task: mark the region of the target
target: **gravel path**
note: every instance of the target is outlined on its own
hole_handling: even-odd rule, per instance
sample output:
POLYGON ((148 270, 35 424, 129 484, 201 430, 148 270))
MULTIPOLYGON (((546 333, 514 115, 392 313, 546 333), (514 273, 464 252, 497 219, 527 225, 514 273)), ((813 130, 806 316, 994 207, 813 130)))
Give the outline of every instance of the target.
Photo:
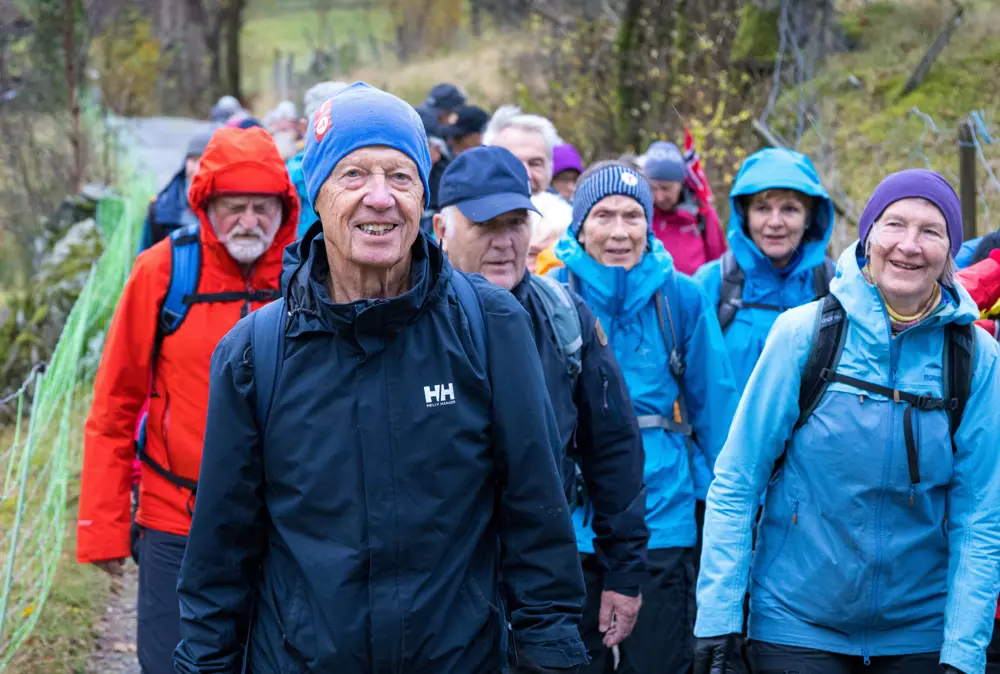
POLYGON ((99 619, 97 627, 98 637, 87 668, 87 674, 141 674, 136 654, 136 610, 138 570, 136 565, 129 561, 121 578, 113 580, 108 599, 108 604, 105 612, 99 619))

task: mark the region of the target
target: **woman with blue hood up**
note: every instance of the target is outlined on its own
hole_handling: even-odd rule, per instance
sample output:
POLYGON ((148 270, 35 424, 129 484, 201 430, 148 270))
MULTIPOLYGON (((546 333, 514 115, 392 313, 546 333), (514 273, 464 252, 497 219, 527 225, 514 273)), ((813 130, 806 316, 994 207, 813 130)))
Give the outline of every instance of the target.
MULTIPOLYGON (((691 664, 694 574, 692 549, 696 542, 695 499, 690 452, 695 447, 713 462, 726 438, 737 401, 736 389, 713 307, 693 280, 675 271, 671 257, 652 233, 653 200, 650 186, 642 175, 622 162, 600 162, 587 169, 577 182, 571 229, 556 243, 555 252, 565 265, 552 273, 579 293, 597 317, 598 340, 610 344, 623 372, 641 432, 645 452, 646 522, 650 531, 648 559, 649 577, 641 586, 642 606, 633 633, 621 643, 619 670, 643 674, 687 671, 691 664)), ((611 654, 601 633, 617 629, 601 606, 602 567, 596 559, 587 505, 573 512, 588 594, 581 631, 593 662, 580 672, 599 673, 610 670, 611 654)), ((592 413, 613 417, 622 413, 606 404, 592 413)))
POLYGON ((747 654, 753 671, 813 674, 983 673, 1000 578, 1000 445, 996 438, 996 410, 1000 408, 1000 346, 984 331, 972 327, 980 313, 968 292, 954 281, 954 255, 962 244, 961 207, 953 188, 937 173, 915 168, 890 175, 875 189, 860 219, 859 241, 840 256, 830 296, 788 311, 776 320, 743 394, 708 495, 696 625, 695 674, 722 674, 740 669, 744 593, 750 592, 747 654), (756 549, 751 553, 752 528, 764 488, 767 496, 757 530, 756 549))
POLYGON ((719 319, 739 389, 743 390, 774 322, 782 311, 810 302, 827 293, 833 267, 825 252, 834 226, 834 207, 809 158, 798 152, 782 149, 764 149, 744 160, 730 194, 731 212, 728 230, 730 249, 720 259, 702 266, 694 275, 718 310, 719 319))

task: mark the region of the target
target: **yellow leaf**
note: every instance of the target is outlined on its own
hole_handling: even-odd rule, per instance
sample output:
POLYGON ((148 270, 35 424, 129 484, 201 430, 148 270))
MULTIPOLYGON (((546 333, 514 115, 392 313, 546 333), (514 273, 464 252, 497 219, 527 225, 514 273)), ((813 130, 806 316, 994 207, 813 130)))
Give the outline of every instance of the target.
POLYGON ((36 607, 32 604, 33 605, 28 605, 24 610, 22 616, 24 618, 26 618, 30 616, 34 611, 36 607))

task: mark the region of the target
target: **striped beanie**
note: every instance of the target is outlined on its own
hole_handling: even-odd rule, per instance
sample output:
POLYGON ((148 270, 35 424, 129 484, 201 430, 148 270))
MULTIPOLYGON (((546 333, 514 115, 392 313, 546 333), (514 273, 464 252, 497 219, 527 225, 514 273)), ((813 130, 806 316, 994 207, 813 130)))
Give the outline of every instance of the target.
POLYGON ((593 207, 604 198, 614 195, 622 195, 632 198, 641 205, 645 214, 649 231, 651 232, 653 212, 653 199, 650 187, 645 177, 633 169, 617 164, 613 164, 598 169, 577 183, 573 201, 573 220, 570 228, 574 235, 578 236, 583 224, 593 207))

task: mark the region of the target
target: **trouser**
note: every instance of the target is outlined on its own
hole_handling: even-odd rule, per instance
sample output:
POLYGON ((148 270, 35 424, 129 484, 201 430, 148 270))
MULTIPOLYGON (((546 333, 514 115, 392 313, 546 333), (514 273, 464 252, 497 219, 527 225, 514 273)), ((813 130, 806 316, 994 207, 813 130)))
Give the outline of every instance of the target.
POLYGON ((752 673, 757 674, 940 674, 939 652, 929 653, 871 657, 869 665, 865 665, 863 657, 839 654, 816 650, 755 641, 751 641, 747 647, 752 673))
POLYGON ((594 555, 582 555, 582 564, 587 590, 587 598, 581 626, 581 635, 592 659, 591 663, 578 669, 581 674, 654 674, 687 672, 692 663, 694 618, 695 612, 693 555, 690 547, 648 550, 649 579, 642 587, 642 604, 634 630, 619 646, 620 658, 618 669, 614 670, 613 654, 602 642, 603 635, 598 628, 599 614, 603 584, 603 572, 594 555))
POLYGON ((137 651, 142 674, 173 674, 173 652, 180 640, 180 615, 176 589, 187 538, 142 527, 140 534, 139 553, 137 640, 137 651))
POLYGON ((1000 674, 1000 620, 995 620, 992 639, 987 649, 987 665, 986 670, 987 674, 1000 674))

